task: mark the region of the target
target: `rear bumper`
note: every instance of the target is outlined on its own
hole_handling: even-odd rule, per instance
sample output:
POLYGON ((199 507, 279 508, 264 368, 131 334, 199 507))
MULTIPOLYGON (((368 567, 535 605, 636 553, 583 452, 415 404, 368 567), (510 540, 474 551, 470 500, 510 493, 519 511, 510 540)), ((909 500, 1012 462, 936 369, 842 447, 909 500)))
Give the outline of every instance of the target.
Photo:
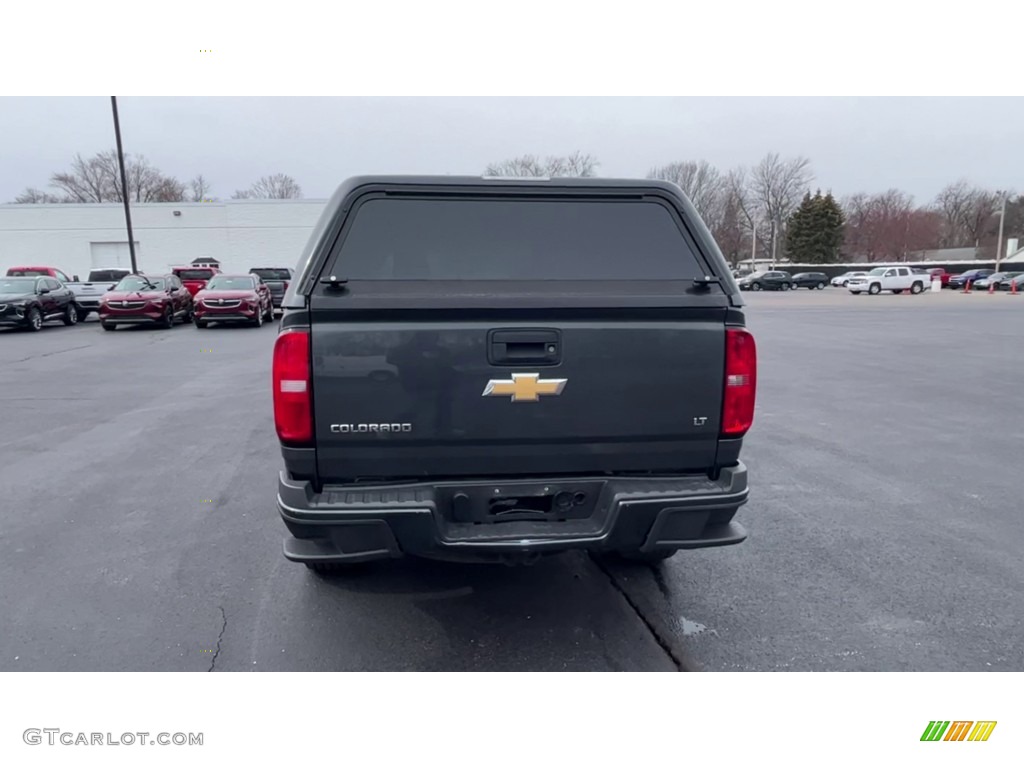
POLYGON ((724 546, 740 543, 747 537, 744 529, 732 520, 736 512, 748 500, 747 469, 742 463, 724 470, 716 482, 702 476, 651 479, 566 478, 513 481, 473 481, 388 487, 329 487, 316 494, 308 482, 293 480, 281 472, 277 500, 278 510, 291 535, 284 542, 284 554, 289 560, 308 563, 359 562, 400 557, 406 554, 438 559, 479 560, 518 558, 571 549, 650 551, 724 546), (585 513, 538 514, 532 519, 481 521, 479 514, 460 510, 460 499, 467 506, 485 501, 496 489, 503 496, 530 497, 543 490, 572 492, 581 488, 594 496, 584 507, 585 513))

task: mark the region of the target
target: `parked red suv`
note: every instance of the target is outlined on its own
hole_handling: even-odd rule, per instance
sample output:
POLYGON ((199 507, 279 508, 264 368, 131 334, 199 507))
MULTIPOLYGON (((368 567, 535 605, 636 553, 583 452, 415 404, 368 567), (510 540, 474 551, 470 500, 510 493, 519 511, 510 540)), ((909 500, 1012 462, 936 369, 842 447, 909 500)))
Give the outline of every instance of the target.
POLYGON ((207 266, 180 266, 172 268, 173 274, 178 277, 193 297, 206 286, 209 279, 221 272, 217 267, 207 266))
POLYGON ((259 327, 265 320, 272 321, 274 317, 274 311, 270 288, 256 275, 232 275, 218 274, 211 278, 204 289, 195 296, 194 322, 197 328, 206 328, 209 322, 236 322, 241 321, 259 327))
POLYGON ((175 274, 151 275, 132 274, 125 277, 110 291, 104 294, 100 300, 99 317, 104 330, 113 331, 119 325, 155 324, 170 329, 178 319, 188 323, 192 318, 194 304, 192 296, 175 274))

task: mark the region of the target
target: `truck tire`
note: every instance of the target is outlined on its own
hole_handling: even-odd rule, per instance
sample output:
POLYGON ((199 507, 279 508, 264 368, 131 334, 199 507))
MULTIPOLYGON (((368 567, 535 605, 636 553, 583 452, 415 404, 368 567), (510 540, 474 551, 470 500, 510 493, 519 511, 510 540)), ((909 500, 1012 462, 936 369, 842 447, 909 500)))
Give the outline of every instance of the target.
POLYGON ((915 282, 911 288, 911 293, 915 295, 920 294, 923 290, 923 284, 919 282, 915 282))
POLYGON ((881 288, 880 284, 876 283, 872 283, 869 288, 868 293, 871 295, 877 295, 881 292, 881 288))
POLYGON ((83 323, 90 313, 90 310, 84 308, 79 305, 77 306, 78 316, 78 321, 83 323))
POLYGON ((855 290, 850 292, 854 295, 859 295, 861 292, 862 291, 855 290))
POLYGON ((895 296, 896 295, 902 294, 903 290, 904 289, 893 289, 892 292, 895 296))
POLYGON ((77 306, 73 303, 69 303, 66 309, 62 320, 65 326, 73 326, 80 320, 77 306))
POLYGON ((28 312, 26 318, 28 320, 26 327, 29 331, 36 332, 40 331, 42 327, 43 321, 42 315, 37 307, 31 307, 28 312))

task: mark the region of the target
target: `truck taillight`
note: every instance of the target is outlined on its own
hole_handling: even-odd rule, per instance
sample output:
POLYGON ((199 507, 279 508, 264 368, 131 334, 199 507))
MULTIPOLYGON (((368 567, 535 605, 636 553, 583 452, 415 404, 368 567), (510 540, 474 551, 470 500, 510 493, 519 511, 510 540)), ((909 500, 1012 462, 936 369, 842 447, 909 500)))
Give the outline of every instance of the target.
POLYGON ((282 443, 297 445, 311 442, 313 429, 312 420, 309 349, 309 331, 288 330, 277 336, 274 348, 272 371, 274 415, 277 434, 282 443))
POLYGON ((726 334, 725 376, 721 433, 725 437, 741 437, 751 428, 755 407, 757 362, 756 364, 756 347, 753 335, 746 330, 738 328, 727 328, 726 334))

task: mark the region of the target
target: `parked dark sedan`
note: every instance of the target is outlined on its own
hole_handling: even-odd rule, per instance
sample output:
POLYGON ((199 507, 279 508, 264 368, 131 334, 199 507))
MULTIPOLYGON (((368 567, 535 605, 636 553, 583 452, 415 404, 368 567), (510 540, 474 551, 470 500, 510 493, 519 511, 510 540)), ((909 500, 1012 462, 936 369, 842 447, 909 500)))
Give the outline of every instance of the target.
POLYGON ((961 273, 950 278, 947 284, 949 288, 958 289, 964 288, 969 280, 973 286, 978 280, 993 275, 995 271, 991 269, 974 269, 961 273))
POLYGON ((759 271, 751 274, 741 279, 737 283, 741 290, 751 290, 755 291, 766 290, 789 290, 793 284, 793 278, 789 273, 780 271, 759 271))
POLYGON ((807 288, 813 290, 824 290, 829 281, 828 277, 824 273, 807 272, 795 274, 792 278, 792 284, 794 288, 807 288))
POLYGON ((0 325, 21 327, 33 331, 40 331, 44 322, 59 319, 69 326, 78 323, 78 315, 73 292, 54 277, 44 277, 25 276, 0 278, 0 325))
POLYGON ((164 328, 172 328, 176 320, 191 322, 193 310, 192 295, 179 278, 173 274, 153 276, 138 274, 132 274, 124 278, 110 291, 103 295, 100 301, 99 316, 103 330, 114 331, 118 325, 158 325, 164 328))

